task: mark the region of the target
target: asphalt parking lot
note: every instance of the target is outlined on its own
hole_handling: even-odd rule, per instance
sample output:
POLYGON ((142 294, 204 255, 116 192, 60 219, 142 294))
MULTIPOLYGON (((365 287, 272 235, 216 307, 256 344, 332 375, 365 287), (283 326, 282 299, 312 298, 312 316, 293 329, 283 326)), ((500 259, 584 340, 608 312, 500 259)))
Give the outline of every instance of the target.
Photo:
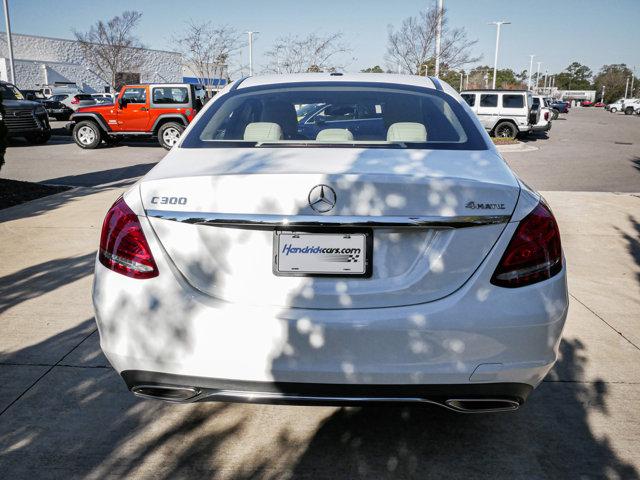
POLYGON ((538 150, 504 155, 523 179, 544 193, 558 217, 568 266, 571 305, 558 364, 521 410, 510 414, 463 415, 432 407, 379 407, 353 408, 218 404, 174 405, 134 398, 100 352, 90 299, 93 263, 103 214, 125 186, 152 167, 166 152, 151 142, 138 142, 90 152, 81 150, 66 137, 57 135, 47 147, 11 146, 2 177, 82 187, 0 211, 0 473, 1 478, 144 478, 165 479, 201 477, 226 479, 325 478, 485 478, 489 479, 640 478, 640 266, 640 120, 597 110, 573 110, 566 119, 555 122, 549 139, 528 139, 538 150))

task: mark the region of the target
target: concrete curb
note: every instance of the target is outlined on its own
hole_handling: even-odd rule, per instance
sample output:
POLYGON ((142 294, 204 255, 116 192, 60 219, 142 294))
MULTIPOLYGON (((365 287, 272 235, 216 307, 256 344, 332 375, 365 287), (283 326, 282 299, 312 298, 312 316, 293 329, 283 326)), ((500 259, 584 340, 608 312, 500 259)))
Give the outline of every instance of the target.
POLYGON ((499 152, 512 153, 529 152, 538 150, 540 148, 530 145, 526 144, 523 142, 518 142, 517 144, 501 145, 496 145, 496 147, 499 152))

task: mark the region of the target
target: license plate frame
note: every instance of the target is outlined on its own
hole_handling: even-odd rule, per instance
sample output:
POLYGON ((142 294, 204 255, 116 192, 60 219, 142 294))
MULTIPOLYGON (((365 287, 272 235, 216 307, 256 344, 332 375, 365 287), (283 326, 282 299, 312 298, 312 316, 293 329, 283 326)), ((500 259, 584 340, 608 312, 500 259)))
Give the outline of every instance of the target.
POLYGON ((372 274, 373 256, 373 231, 370 229, 328 228, 324 228, 320 230, 312 229, 279 229, 275 230, 273 236, 272 261, 273 274, 277 276, 288 277, 331 277, 370 278, 372 274), (362 245, 364 249, 363 262, 363 271, 351 272, 343 270, 341 271, 314 271, 304 270, 296 271, 280 269, 280 246, 283 235, 288 236, 298 235, 300 238, 325 235, 329 237, 334 237, 342 235, 351 236, 362 236, 363 240, 362 245))

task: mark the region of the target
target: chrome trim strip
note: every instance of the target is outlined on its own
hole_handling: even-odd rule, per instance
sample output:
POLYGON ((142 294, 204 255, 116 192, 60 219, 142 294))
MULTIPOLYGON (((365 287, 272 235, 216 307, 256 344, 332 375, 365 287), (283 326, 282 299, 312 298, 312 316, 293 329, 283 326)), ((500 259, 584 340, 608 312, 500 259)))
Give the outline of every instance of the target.
POLYGON ((233 214, 201 212, 179 212, 159 210, 146 210, 148 217, 199 225, 265 228, 333 226, 344 227, 413 228, 459 228, 508 223, 511 215, 461 216, 444 217, 428 216, 344 216, 332 215, 328 216, 312 215, 237 214, 233 214))

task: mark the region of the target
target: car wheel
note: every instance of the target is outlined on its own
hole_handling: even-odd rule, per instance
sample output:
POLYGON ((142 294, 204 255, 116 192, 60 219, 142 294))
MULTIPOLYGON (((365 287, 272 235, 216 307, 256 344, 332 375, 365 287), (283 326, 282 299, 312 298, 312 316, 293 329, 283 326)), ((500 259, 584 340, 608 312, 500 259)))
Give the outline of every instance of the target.
POLYGON ((630 115, 634 113, 634 111, 632 107, 627 107, 624 112, 626 116, 627 115, 630 115))
POLYGON ((91 121, 82 121, 75 125, 73 132, 73 137, 76 144, 84 149, 94 149, 98 147, 102 139, 102 134, 100 129, 96 123, 91 121))
POLYGON ((494 130, 494 136, 501 138, 509 138, 514 139, 518 132, 516 126, 511 123, 507 122, 502 122, 497 125, 494 130))
POLYGON ((36 145, 41 145, 47 143, 50 138, 51 138, 51 134, 50 131, 44 131, 44 132, 32 135, 27 136, 26 139, 28 143, 36 145))
POLYGON ((181 135, 184 130, 184 126, 180 124, 173 122, 168 122, 161 126, 158 132, 158 141, 162 147, 168 150, 170 149, 178 142, 181 135))
POLYGON ((551 110, 552 114, 552 120, 556 120, 559 116, 560 111, 555 108, 551 110))
POLYGON ((616 107, 612 107, 611 109, 610 107, 610 111, 611 113, 615 113, 617 112, 617 108, 616 107))

